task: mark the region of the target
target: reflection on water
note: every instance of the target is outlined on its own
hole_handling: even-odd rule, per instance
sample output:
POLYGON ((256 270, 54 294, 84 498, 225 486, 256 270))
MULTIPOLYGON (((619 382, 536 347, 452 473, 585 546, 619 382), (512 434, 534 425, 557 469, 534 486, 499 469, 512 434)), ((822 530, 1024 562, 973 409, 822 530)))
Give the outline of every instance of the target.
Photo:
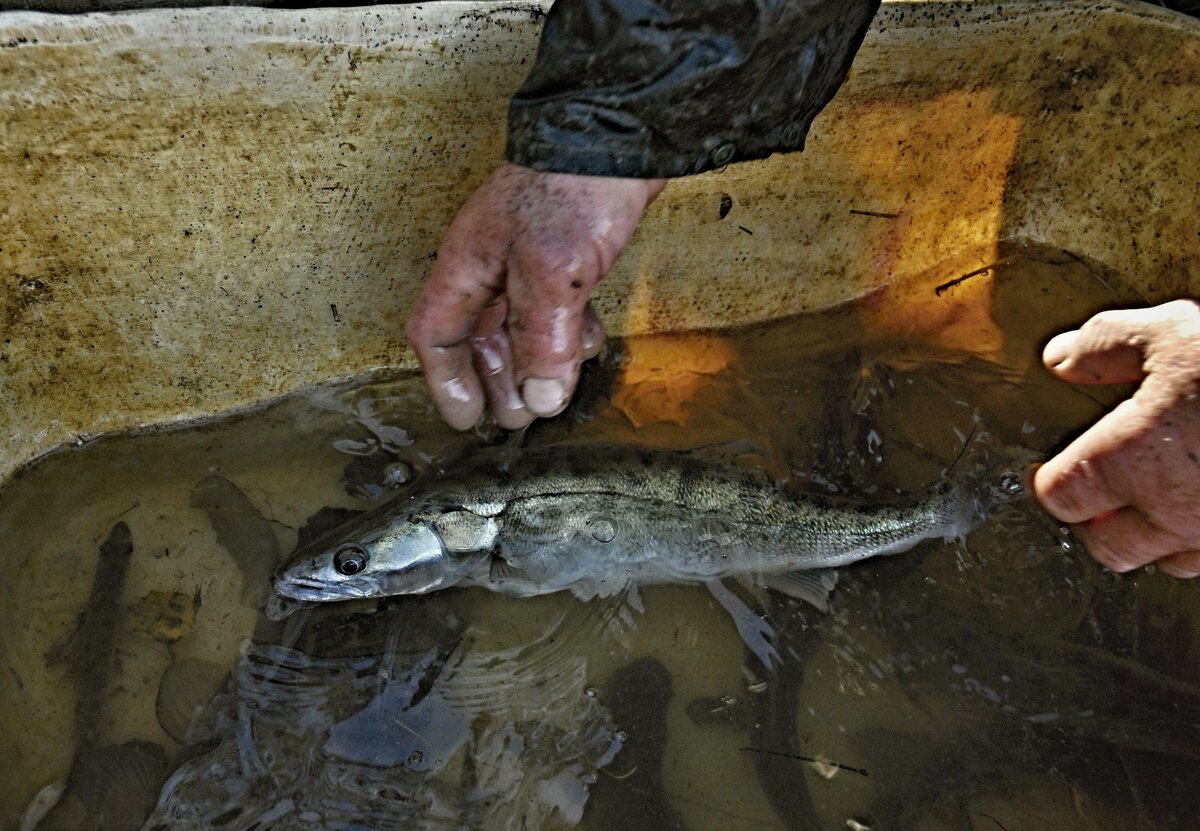
MULTIPOLYGON (((1009 506, 963 543, 927 543, 904 555, 847 567, 825 613, 776 593, 730 588, 764 620, 780 662, 772 672, 746 650, 723 608, 701 587, 648 587, 635 605, 626 597, 582 603, 565 594, 521 600, 474 590, 322 607, 270 622, 260 612, 266 573, 282 552, 448 466, 470 448, 506 439, 489 431, 458 437, 439 424, 412 375, 332 387, 202 428, 102 440, 46 458, 1 492, 0 731, 4 738, 0 823, 51 828, 431 828, 758 829, 1187 829, 1200 808, 1190 777, 1200 755, 1200 606, 1196 587, 1155 574, 1108 575, 1028 502, 1009 506), (106 568, 124 524, 133 550, 117 580, 106 568)), ((1122 392, 1068 387, 1048 378, 1036 358, 1046 336, 1124 298, 1071 256, 1018 249, 1002 265, 930 298, 888 297, 748 330, 625 341, 588 370, 579 399, 565 417, 536 425, 521 438, 526 446, 615 441, 721 453, 762 468, 787 486, 874 500, 919 490, 950 464, 978 416, 998 440, 1046 452, 1108 407, 1122 392), (971 352, 970 328, 988 322, 971 352)))
POLYGON ((229 684, 209 705, 202 721, 189 732, 180 765, 165 786, 147 828, 454 828, 469 827, 542 828, 553 811, 576 823, 598 770, 620 750, 622 736, 587 683, 585 659, 573 651, 579 640, 605 635, 612 610, 596 608, 560 618, 526 645, 504 649, 483 649, 443 597, 395 602, 375 612, 356 614, 333 610, 289 636, 301 641, 290 648, 256 638, 236 663, 229 684))

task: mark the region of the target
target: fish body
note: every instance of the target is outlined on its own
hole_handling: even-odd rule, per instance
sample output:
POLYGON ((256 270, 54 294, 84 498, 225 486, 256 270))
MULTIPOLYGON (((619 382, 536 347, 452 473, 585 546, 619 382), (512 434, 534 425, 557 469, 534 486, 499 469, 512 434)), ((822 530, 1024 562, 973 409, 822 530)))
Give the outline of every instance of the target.
POLYGON ((270 522, 264 518, 247 496, 232 482, 220 476, 210 475, 201 480, 192 490, 191 501, 192 506, 206 511, 219 543, 232 557, 242 575, 242 596, 247 605, 254 605, 270 592, 270 580, 280 560, 279 544, 270 522))
POLYGON ((793 495, 753 470, 733 465, 713 465, 690 454, 619 446, 589 445, 528 450, 507 464, 473 464, 351 521, 297 552, 275 578, 277 593, 297 600, 318 601, 422 593, 452 586, 477 586, 525 597, 569 589, 583 598, 611 594, 633 584, 708 582, 731 576, 776 575, 834 568, 870 557, 906 551, 925 539, 962 537, 981 524, 995 505, 1022 495, 1021 469, 1008 454, 966 454, 942 482, 920 497, 899 505, 867 504, 793 495))
POLYGON ((78 705, 76 709, 76 730, 77 754, 94 748, 101 725, 99 706, 107 694, 117 639, 121 630, 122 598, 133 552, 131 533, 127 523, 118 522, 100 547, 96 570, 88 600, 78 617, 74 632, 66 641, 56 646, 47 657, 49 663, 66 663, 78 678, 78 705))

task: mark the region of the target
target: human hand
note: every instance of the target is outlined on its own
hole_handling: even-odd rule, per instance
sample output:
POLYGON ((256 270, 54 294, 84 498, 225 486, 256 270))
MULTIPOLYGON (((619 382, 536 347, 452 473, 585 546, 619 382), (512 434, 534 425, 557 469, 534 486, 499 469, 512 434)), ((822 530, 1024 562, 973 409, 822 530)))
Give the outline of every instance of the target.
POLYGON ((660 192, 666 181, 545 173, 505 163, 466 202, 443 239, 434 268, 408 321, 407 337, 423 367, 426 384, 443 418, 455 429, 470 429, 482 415, 486 402, 500 427, 516 430, 539 416, 553 416, 564 409, 576 385, 581 361, 596 355, 603 346, 603 328, 587 301, 594 286, 606 274, 629 241, 645 208, 660 192))
POLYGON ((1078 330, 1057 335, 1046 345, 1042 360, 1058 376, 1073 383, 1108 384, 1142 381, 1137 391, 1036 471, 1033 482, 1034 493, 1048 512, 1062 521, 1073 523, 1092 557, 1119 573, 1152 563, 1170 575, 1187 578, 1200 575, 1200 302, 1179 300, 1148 309, 1111 311, 1095 315, 1078 330))

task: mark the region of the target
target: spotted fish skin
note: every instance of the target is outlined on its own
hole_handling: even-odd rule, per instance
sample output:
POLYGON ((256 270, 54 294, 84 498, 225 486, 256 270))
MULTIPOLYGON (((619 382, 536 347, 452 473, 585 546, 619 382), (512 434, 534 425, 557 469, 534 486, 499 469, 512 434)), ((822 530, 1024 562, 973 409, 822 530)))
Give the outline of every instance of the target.
POLYGON ((588 445, 527 450, 507 464, 468 465, 417 492, 366 514, 297 553, 276 577, 276 590, 285 596, 316 601, 432 591, 454 585, 475 585, 525 597, 568 589, 584 597, 609 594, 632 584, 702 582, 734 575, 771 574, 836 567, 874 556, 905 551, 925 539, 962 537, 982 523, 995 505, 1021 495, 1020 464, 1011 453, 968 453, 930 492, 901 505, 883 505, 798 496, 785 491, 755 471, 735 465, 715 465, 685 453, 622 446, 588 445), (336 558, 357 558, 353 575, 338 572, 336 558))

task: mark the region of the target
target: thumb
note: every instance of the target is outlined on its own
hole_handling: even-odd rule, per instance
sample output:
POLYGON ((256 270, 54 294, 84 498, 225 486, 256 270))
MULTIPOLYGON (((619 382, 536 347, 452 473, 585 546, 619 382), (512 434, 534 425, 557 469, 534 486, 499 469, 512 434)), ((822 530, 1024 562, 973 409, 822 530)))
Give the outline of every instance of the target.
POLYGON ((1047 343, 1043 352, 1043 360, 1048 369, 1067 382, 1086 384, 1114 384, 1140 381, 1146 375, 1143 365, 1145 358, 1146 323, 1137 311, 1102 312, 1089 320, 1079 329, 1059 334, 1047 343))

